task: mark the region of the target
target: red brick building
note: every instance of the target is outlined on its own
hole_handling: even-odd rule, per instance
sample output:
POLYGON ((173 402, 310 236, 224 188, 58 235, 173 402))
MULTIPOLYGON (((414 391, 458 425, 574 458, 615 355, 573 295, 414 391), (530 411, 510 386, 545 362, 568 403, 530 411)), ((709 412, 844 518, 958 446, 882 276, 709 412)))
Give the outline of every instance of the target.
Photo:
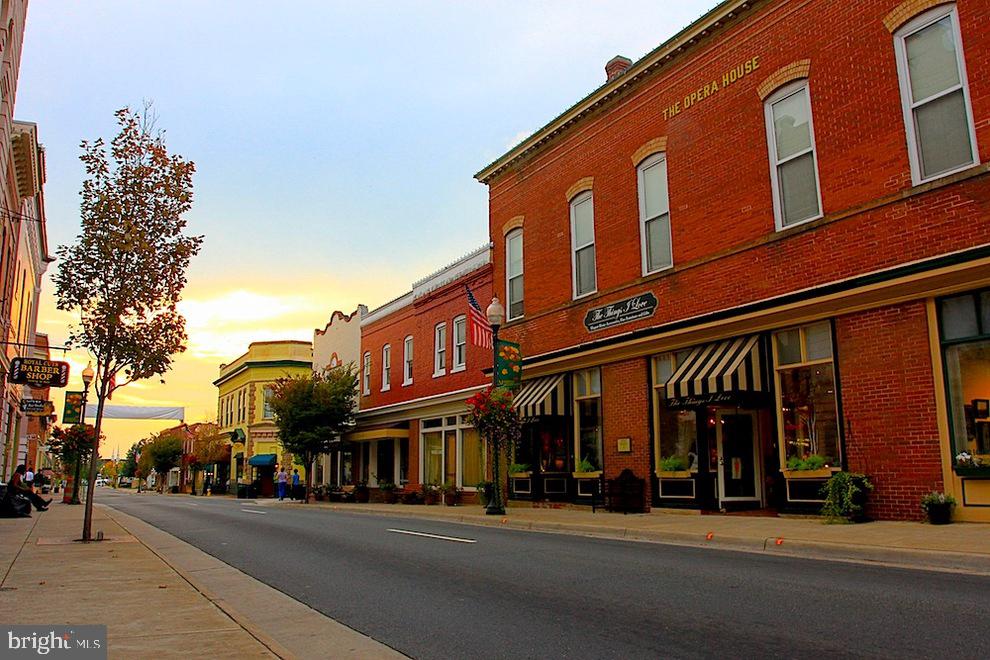
POLYGON ((466 286, 483 307, 492 299, 492 273, 490 247, 486 245, 412 285, 412 290, 361 317, 359 380, 360 397, 356 431, 347 435, 341 451, 329 455, 328 481, 333 484, 365 482, 373 489, 381 482, 392 482, 414 491, 421 483, 454 483, 469 495, 485 477, 484 451, 475 429, 466 423, 466 399, 489 382, 483 370, 491 367, 491 351, 472 342, 466 286))
POLYGON ((990 520, 990 170, 990 3, 967 0, 865 0, 858 2, 728 0, 640 60, 612 59, 605 83, 476 175, 489 188, 495 291, 511 312, 501 335, 522 345, 527 380, 519 397, 546 391, 541 410, 532 410, 518 461, 531 467, 529 477, 513 481, 517 496, 579 500, 599 472, 609 479, 627 468, 645 480, 653 506, 795 509, 817 505, 820 485, 840 468, 868 474, 874 484, 869 513, 885 519, 918 518, 920 496, 934 489, 956 494, 958 519, 990 520))

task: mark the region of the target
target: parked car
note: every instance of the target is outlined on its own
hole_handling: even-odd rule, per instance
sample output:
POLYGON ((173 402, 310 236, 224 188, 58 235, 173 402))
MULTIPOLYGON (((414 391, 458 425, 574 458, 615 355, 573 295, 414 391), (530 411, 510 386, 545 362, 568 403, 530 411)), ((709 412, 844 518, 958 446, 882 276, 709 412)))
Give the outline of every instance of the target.
POLYGON ((107 478, 103 477, 97 477, 95 484, 98 487, 103 487, 108 485, 109 484, 109 480, 107 478))

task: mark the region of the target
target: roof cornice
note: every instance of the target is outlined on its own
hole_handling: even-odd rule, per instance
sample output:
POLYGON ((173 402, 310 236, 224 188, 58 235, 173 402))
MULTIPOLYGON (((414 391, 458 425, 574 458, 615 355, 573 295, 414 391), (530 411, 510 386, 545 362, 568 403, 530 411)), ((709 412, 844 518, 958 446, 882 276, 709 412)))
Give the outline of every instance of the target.
POLYGON ((552 139, 565 129, 595 109, 616 97, 663 65, 680 56, 700 39, 724 28, 727 21, 734 19, 738 13, 748 10, 762 0, 725 0, 633 64, 622 74, 602 85, 497 159, 475 174, 475 179, 486 184, 495 176, 520 159, 552 139))

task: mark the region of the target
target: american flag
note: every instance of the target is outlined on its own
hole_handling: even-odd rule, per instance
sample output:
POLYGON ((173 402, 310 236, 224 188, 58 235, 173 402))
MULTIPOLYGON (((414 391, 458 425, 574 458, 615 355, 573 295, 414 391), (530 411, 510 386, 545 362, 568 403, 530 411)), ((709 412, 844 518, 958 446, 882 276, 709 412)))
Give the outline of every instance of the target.
POLYGON ((493 347, 493 333, 487 319, 478 302, 468 286, 465 284, 469 305, 469 311, 472 343, 477 346, 491 350, 493 347))

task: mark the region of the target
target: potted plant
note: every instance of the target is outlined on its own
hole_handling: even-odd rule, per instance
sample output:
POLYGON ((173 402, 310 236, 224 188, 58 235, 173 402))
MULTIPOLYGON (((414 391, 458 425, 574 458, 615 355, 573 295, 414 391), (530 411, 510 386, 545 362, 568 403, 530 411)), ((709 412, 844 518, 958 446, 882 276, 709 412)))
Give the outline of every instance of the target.
POLYGON ((313 496, 316 501, 324 501, 325 497, 325 486, 321 485, 313 487, 312 492, 313 496))
POLYGON ((509 476, 513 478, 527 478, 531 476, 530 468, 529 464, 513 463, 509 465, 508 470, 509 476))
POLYGON ((437 504, 439 497, 439 489, 437 483, 425 483, 421 485, 421 495, 424 504, 429 505, 437 504))
POLYGON ((818 454, 812 454, 805 457, 793 456, 788 459, 786 469, 782 470, 786 479, 815 479, 828 478, 832 476, 833 472, 830 466, 830 462, 828 458, 818 454))
POLYGON ((413 490, 406 490, 401 495, 401 503, 409 505, 414 505, 423 504, 423 499, 420 491, 413 490))
POLYGON ((394 504, 398 501, 397 486, 394 482, 388 481, 379 481, 378 488, 381 493, 384 502, 390 504, 394 504))
POLYGON ((460 491, 454 482, 447 480, 438 489, 442 496, 443 502, 446 506, 452 506, 456 505, 458 497, 460 491))
POLYGON ((586 457, 580 460, 573 474, 574 478, 582 479, 597 478, 600 474, 601 470, 593 464, 588 457, 586 457))
POLYGON ((677 455, 673 455, 661 459, 658 476, 662 478, 688 478, 693 475, 688 469, 688 463, 685 457, 677 455))
POLYGON ((932 491, 921 498, 921 508, 925 513, 930 524, 948 524, 951 522, 952 512, 956 504, 954 496, 939 492, 932 491))
POLYGON ((370 490, 367 485, 367 482, 362 481, 356 483, 353 493, 355 503, 368 503, 370 499, 370 490))
POLYGON ((990 477, 990 461, 973 456, 968 452, 963 451, 956 455, 955 460, 954 469, 957 475, 961 477, 990 477))
POLYGON ((865 515, 865 506, 869 491, 873 490, 873 485, 866 476, 862 474, 841 471, 834 473, 828 481, 822 486, 821 491, 825 501, 821 512, 827 522, 865 522, 867 519, 865 515))

